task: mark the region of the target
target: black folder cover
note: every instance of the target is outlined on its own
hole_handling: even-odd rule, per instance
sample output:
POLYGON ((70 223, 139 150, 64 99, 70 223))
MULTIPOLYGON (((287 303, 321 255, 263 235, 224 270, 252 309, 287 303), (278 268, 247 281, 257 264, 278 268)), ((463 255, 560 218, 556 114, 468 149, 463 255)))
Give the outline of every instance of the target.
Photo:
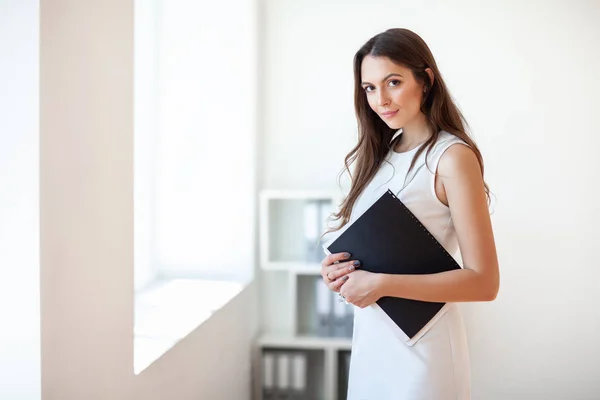
MULTIPOLYGON (((393 192, 388 190, 362 215, 326 248, 330 253, 351 252, 352 259, 361 260, 361 269, 371 272, 391 274, 431 274, 462 268, 455 260, 393 192)), ((409 338, 413 338, 441 309, 445 303, 428 302, 392 297, 383 297, 376 302, 409 338)))

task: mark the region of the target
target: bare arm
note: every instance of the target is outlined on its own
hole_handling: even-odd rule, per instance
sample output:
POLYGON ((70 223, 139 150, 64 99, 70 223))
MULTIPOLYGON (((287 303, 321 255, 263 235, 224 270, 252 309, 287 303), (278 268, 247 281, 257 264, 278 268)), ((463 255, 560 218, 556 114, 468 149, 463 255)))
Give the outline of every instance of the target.
POLYGON ((490 301, 496 298, 499 288, 499 270, 494 238, 484 190, 483 179, 477 159, 471 149, 463 145, 454 145, 445 152, 440 160, 438 171, 444 187, 456 231, 464 265, 463 269, 436 274, 420 275, 408 275, 378 274, 378 293, 381 297, 387 296, 426 301, 442 302, 490 301))

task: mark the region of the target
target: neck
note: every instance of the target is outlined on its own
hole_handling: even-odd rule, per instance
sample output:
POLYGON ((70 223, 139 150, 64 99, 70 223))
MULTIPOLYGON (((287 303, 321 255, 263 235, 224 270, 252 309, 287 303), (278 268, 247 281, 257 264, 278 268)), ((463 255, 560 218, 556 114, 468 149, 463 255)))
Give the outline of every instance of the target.
POLYGON ((402 135, 396 146, 396 151, 408 151, 426 141, 433 133, 428 125, 424 114, 420 113, 418 118, 406 124, 402 129, 402 135))

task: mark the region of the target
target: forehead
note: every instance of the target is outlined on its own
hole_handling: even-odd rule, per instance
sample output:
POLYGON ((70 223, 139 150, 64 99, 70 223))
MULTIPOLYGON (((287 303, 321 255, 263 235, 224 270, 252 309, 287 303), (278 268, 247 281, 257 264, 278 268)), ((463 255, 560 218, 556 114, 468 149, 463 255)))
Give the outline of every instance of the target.
POLYGON ((363 59, 361 67, 361 75, 362 81, 373 83, 379 82, 391 73, 396 73, 406 77, 410 74, 410 69, 401 65, 396 64, 386 57, 375 57, 368 55, 363 59))

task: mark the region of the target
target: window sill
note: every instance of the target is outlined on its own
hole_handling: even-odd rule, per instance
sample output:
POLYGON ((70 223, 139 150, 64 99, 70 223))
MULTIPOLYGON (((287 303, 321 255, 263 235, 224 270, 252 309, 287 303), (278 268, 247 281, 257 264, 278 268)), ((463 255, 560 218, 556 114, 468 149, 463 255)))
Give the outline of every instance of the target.
POLYGON ((190 279, 156 280, 146 288, 135 293, 134 334, 134 373, 137 375, 158 359, 179 341, 194 330, 210 317, 213 313, 221 308, 241 292, 246 285, 238 282, 190 279))

